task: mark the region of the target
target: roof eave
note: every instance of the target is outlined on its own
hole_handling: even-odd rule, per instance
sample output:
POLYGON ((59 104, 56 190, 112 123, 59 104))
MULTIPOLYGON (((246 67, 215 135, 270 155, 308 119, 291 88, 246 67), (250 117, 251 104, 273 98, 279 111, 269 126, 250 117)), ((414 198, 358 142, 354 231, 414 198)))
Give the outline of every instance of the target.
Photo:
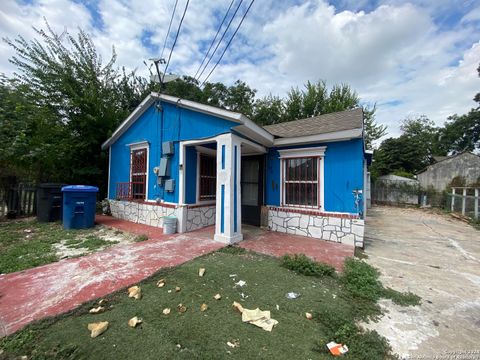
POLYGON ((327 133, 311 135, 295 137, 281 138, 274 139, 273 146, 295 145, 306 144, 322 142, 343 141, 350 140, 356 138, 362 138, 363 134, 363 128, 354 128, 356 129, 345 130, 327 133))

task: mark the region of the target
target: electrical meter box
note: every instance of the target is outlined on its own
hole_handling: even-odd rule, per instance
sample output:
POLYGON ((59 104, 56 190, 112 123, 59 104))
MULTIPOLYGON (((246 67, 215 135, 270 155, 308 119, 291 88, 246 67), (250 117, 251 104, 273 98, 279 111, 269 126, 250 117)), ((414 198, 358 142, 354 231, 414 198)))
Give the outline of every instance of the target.
POLYGON ((162 142, 162 156, 170 156, 174 154, 174 145, 172 141, 162 142))
POLYGON ((160 162, 158 174, 159 177, 166 177, 170 176, 170 172, 169 159, 167 158, 162 157, 160 160, 160 162))
POLYGON ((175 180, 173 179, 169 179, 165 181, 165 191, 170 192, 174 192, 175 190, 175 180))

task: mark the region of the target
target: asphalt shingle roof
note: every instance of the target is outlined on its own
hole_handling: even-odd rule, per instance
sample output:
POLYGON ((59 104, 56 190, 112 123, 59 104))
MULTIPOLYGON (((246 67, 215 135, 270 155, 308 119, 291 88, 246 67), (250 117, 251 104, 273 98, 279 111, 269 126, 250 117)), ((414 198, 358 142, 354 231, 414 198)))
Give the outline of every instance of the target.
POLYGON ((346 130, 358 129, 363 127, 363 112, 362 108, 357 108, 355 109, 321 115, 313 117, 265 126, 263 128, 276 137, 293 137, 322 134, 346 130))

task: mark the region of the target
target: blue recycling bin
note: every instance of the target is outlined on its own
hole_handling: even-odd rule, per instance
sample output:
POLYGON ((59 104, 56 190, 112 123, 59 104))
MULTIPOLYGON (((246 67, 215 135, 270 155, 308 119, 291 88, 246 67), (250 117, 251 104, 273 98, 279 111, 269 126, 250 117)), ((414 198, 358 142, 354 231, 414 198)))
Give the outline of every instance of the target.
POLYGON ((63 223, 64 229, 83 229, 93 227, 94 225, 96 209, 96 200, 98 189, 99 187, 82 185, 71 185, 62 187, 63 199, 63 223))

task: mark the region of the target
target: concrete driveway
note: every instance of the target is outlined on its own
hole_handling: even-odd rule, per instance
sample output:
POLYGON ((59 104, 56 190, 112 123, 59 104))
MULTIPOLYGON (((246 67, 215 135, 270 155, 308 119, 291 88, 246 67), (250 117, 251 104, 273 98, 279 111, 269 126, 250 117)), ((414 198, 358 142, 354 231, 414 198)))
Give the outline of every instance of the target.
POLYGON ((368 215, 365 252, 368 256, 367 262, 381 270, 381 280, 384 285, 400 291, 410 291, 422 297, 422 305, 414 307, 403 307, 392 304, 391 301, 382 301, 381 305, 387 312, 378 323, 371 323, 365 326, 376 330, 390 341, 393 350, 403 358, 442 359, 480 359, 480 232, 464 222, 454 219, 447 215, 426 210, 385 207, 373 207, 368 215))

